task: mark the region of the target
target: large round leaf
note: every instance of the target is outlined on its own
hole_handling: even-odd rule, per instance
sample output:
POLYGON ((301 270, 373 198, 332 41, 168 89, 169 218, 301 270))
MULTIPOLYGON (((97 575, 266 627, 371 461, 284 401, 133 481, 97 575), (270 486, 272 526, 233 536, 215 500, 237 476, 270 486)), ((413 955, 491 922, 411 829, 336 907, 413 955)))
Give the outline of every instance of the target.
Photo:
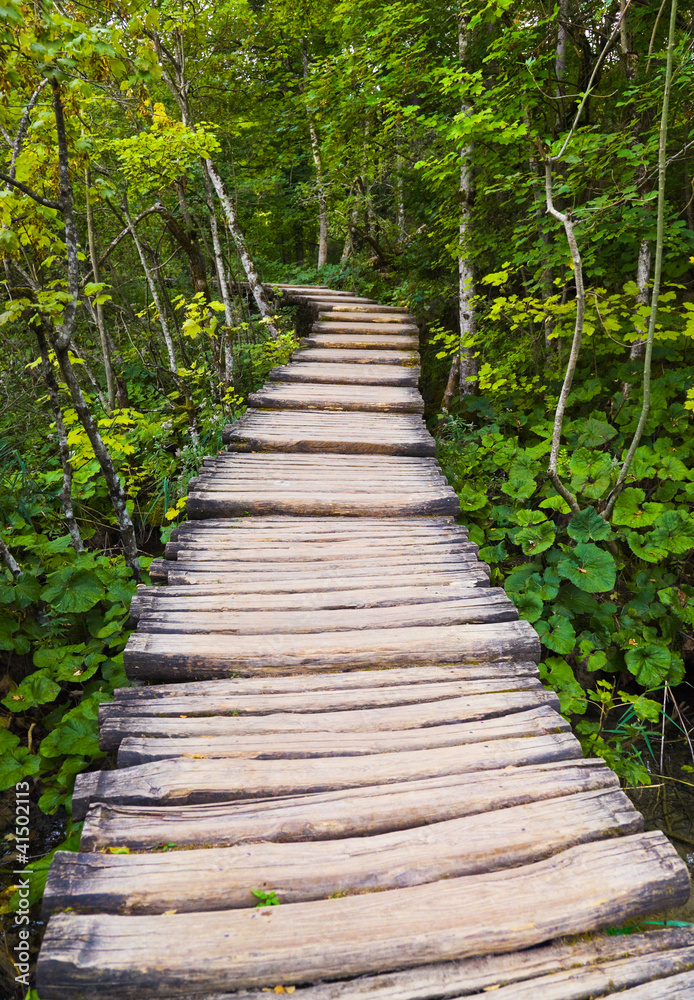
POLYGON ((649 644, 635 646, 626 651, 625 657, 626 665, 641 686, 648 689, 652 689, 661 685, 667 678, 671 663, 671 654, 665 647, 649 644))
POLYGON ((615 505, 612 519, 615 524, 633 527, 647 527, 654 523, 663 510, 662 504, 652 502, 644 503, 645 494, 643 490, 635 488, 627 488, 620 495, 615 505))
POLYGON ((608 538, 611 532, 609 525, 591 506, 574 515, 569 523, 567 530, 570 537, 579 542, 599 541, 608 538))
POLYGON ((534 555, 542 552, 551 547, 554 542, 556 535, 554 524, 550 520, 546 520, 542 523, 522 528, 515 534, 515 543, 520 545, 524 554, 529 555, 534 555))
POLYGON ((509 592, 509 596, 518 610, 520 618, 532 623, 536 621, 541 616, 544 606, 544 602, 536 593, 528 592, 521 593, 517 592, 509 592))
POLYGON ((591 593, 611 591, 614 587, 616 578, 616 564, 611 554, 591 543, 578 543, 569 555, 559 561, 557 568, 560 574, 569 579, 578 589, 591 593))
MULTIPOLYGON (((75 572, 71 573, 66 581, 56 581, 44 589, 41 595, 42 599, 51 604, 52 608, 62 613, 78 613, 88 611, 105 596, 105 589, 94 572, 89 569, 80 569, 75 572)), ((58 574, 51 574, 52 578, 58 574)))
POLYGON ((574 629, 569 620, 561 615, 554 615, 547 621, 536 622, 535 628, 543 645, 552 650, 561 654, 568 654, 574 650, 576 643, 576 635, 574 629))

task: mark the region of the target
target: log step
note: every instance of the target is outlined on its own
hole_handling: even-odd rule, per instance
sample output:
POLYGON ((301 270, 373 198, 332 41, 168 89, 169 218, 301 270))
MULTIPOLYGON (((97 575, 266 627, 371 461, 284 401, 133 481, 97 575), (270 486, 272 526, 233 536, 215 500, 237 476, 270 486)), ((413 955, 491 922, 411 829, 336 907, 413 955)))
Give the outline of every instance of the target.
POLYGON ((531 947, 552 937, 580 933, 652 911, 666 892, 674 907, 686 901, 690 890, 685 867, 673 863, 673 850, 662 833, 652 832, 574 846, 553 857, 502 871, 445 879, 426 885, 274 907, 156 916, 57 914, 50 920, 44 939, 36 987, 45 1000, 73 1000, 77 994, 87 1000, 190 995, 192 984, 198 993, 307 982, 339 976, 343 977, 531 947))
POLYGON ((406 386, 417 387, 420 371, 418 367, 410 367, 401 371, 399 366, 388 364, 371 364, 367 365, 350 363, 308 363, 294 362, 287 365, 278 367, 271 370, 268 377, 272 382, 345 384, 391 386, 406 386))
POLYGON ((249 405, 253 407, 273 409, 357 411, 401 413, 423 413, 424 405, 421 395, 416 388, 391 386, 329 385, 304 383, 291 387, 281 382, 267 382, 260 391, 249 394, 249 405))
POLYGON ((404 366, 419 371, 419 356, 411 351, 387 349, 359 349, 350 347, 339 350, 319 346, 302 348, 292 355, 292 363, 311 363, 356 364, 404 366))

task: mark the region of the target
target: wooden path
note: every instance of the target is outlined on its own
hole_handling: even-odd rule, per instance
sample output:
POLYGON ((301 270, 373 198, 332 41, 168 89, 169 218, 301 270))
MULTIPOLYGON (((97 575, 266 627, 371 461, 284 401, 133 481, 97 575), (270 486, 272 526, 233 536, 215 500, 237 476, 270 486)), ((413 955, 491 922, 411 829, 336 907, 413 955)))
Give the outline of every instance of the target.
POLYGON ((141 685, 121 690, 101 711, 101 746, 117 752, 117 768, 77 776, 73 817, 85 820, 80 853, 57 853, 46 886, 45 915, 50 917, 37 969, 41 1000, 148 1000, 261 1000, 266 991, 295 992, 300 1000, 414 1000, 493 995, 498 1000, 575 1000, 616 996, 639 1000, 694 997, 694 935, 684 928, 618 938, 589 933, 643 914, 661 915, 689 898, 687 868, 662 833, 649 832, 603 761, 584 760, 554 697, 538 681, 538 637, 490 578, 465 530, 455 523, 459 505, 433 457, 435 446, 423 422, 418 380, 417 326, 403 310, 327 289, 285 288, 285 292, 314 310, 315 323, 291 364, 275 369, 243 418, 226 430, 227 453, 206 460, 201 476, 191 484, 187 523, 177 529, 151 574, 167 586, 141 587, 132 606, 138 627, 125 652, 126 670, 141 685), (255 892, 274 893, 281 904, 258 907, 255 892))

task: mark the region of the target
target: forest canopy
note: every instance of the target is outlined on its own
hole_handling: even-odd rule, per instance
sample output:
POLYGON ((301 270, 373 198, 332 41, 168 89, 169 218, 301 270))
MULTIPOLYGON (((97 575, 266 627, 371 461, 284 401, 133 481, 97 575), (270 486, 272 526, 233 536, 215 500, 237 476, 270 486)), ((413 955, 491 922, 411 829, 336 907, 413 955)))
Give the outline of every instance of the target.
POLYGON ((682 701, 694 652, 694 471, 694 163, 692 11, 665 0, 523 2, 519 0, 322 0, 294 3, 247 0, 67 3, 0 1, 0 191, 2 279, 0 382, 0 649, 3 659, 0 777, 6 789, 23 777, 37 779, 42 811, 68 817, 74 775, 104 758, 97 741, 97 706, 127 681, 122 666, 130 597, 184 512, 187 484, 269 370, 293 351, 301 319, 273 288, 273 282, 316 282, 409 307, 423 330, 423 388, 441 462, 459 496, 472 541, 543 643, 542 676, 556 691, 588 754, 602 755, 628 783, 649 782, 659 765, 644 749, 663 722, 685 729, 682 701))

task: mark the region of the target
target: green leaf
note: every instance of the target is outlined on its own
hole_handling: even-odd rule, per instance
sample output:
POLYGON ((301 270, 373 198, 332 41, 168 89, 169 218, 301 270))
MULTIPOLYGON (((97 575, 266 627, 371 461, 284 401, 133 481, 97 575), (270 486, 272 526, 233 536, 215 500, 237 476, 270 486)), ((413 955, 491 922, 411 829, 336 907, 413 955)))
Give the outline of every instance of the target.
POLYGON ((694 625, 694 587, 686 585, 678 587, 675 586, 658 590, 658 597, 661 603, 670 609, 679 620, 689 625, 694 625))
POLYGON ((644 503, 645 493, 642 489, 632 488, 626 488, 616 501, 612 519, 615 524, 633 527, 646 527, 652 525, 663 510, 662 503, 644 503))
POLYGON ((607 454, 592 452, 585 448, 578 448, 573 453, 569 462, 572 475, 571 486, 574 491, 581 494, 590 499, 596 499, 602 496, 609 487, 612 473, 612 461, 607 454))
POLYGON ((79 569, 69 575, 69 580, 58 579, 62 574, 56 573, 50 574, 48 580, 52 582, 42 591, 41 598, 52 606, 56 611, 68 613, 79 613, 89 610, 105 596, 105 589, 94 572, 87 569, 79 569))
POLYGON ((569 555, 559 561, 557 568, 560 575, 568 579, 578 588, 589 593, 605 592, 613 589, 616 581, 616 564, 611 554, 601 549, 596 545, 591 543, 578 543, 569 555))
POLYGON ((556 535, 556 531, 553 522, 547 520, 540 524, 533 525, 523 528, 516 532, 514 540, 516 544, 520 544, 524 554, 529 555, 533 555, 541 553, 551 547, 554 542, 556 535))
POLYGON ((527 499, 535 493, 536 485, 535 481, 529 471, 520 469, 522 470, 513 470, 508 482, 501 485, 501 491, 510 497, 517 500, 527 499))
POLYGON ((617 434, 617 430, 608 423, 608 422, 591 417, 586 420, 581 422, 582 431, 578 438, 578 445, 590 448, 597 447, 604 444, 613 438, 617 434))
POLYGON ((611 533, 609 525, 603 518, 599 516, 593 507, 589 507, 574 515, 569 523, 567 530, 570 537, 578 542, 600 541, 608 538, 611 533))
POLYGON ((638 557, 648 562, 655 563, 661 562, 668 555, 668 550, 661 545, 657 545, 654 541, 651 533, 644 535, 639 535, 636 531, 628 532, 627 541, 633 553, 638 557))
POLYGON ((633 674, 640 686, 649 689, 657 688, 666 681, 671 664, 671 655, 668 649, 661 646, 650 644, 634 646, 625 652, 625 661, 628 669, 633 674))
POLYGON ((537 622, 535 628, 543 645, 555 652, 562 654, 569 654, 574 650, 576 643, 576 636, 575 631, 569 620, 561 615, 552 615, 548 622, 544 621, 537 622))
POLYGON ((519 613, 519 617, 533 624, 541 615, 543 610, 544 604, 543 600, 535 593, 527 592, 511 592, 507 594, 513 602, 519 613))
POLYGON ((4 698, 1 703, 12 712, 23 712, 30 708, 54 701, 60 692, 60 686, 41 672, 35 672, 28 677, 24 679, 18 687, 4 698))
POLYGON ((566 660, 560 657, 549 657, 539 664, 539 668, 541 679, 556 692, 559 698, 561 711, 565 716, 572 714, 582 714, 586 711, 587 701, 585 692, 576 679, 573 670, 566 660))
POLYGON ((681 555, 694 548, 694 525, 688 516, 677 510, 667 510, 659 517, 649 537, 653 545, 661 547, 676 555, 681 555))

